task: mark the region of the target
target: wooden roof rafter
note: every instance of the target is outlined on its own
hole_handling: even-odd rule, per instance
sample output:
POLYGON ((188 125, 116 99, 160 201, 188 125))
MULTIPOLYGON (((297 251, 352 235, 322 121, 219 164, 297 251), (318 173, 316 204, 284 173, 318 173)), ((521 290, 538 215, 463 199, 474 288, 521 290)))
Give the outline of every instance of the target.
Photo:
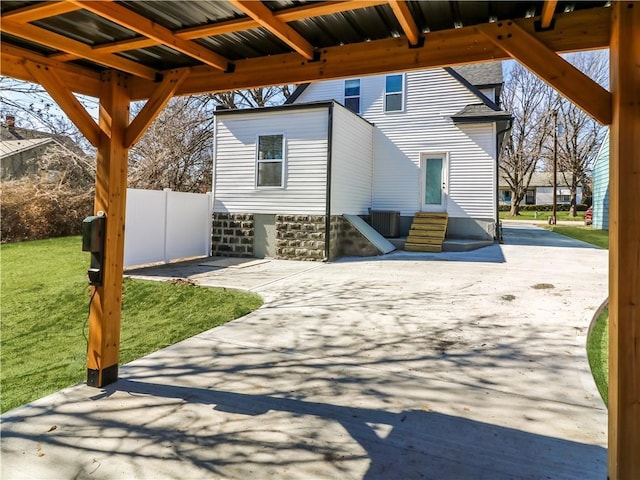
POLYGON ((209 49, 176 36, 168 29, 114 2, 69 0, 69 2, 79 7, 155 41, 217 69, 225 71, 230 69, 230 61, 209 49))
POLYGON ((557 3, 557 0, 545 0, 543 5, 540 23, 542 29, 547 29, 551 26, 557 3))
MULTIPOLYGON (((318 79, 345 78, 351 76, 418 69, 487 61, 509 59, 510 55, 484 35, 474 26, 425 33, 425 48, 408 49, 406 38, 392 38, 320 49, 323 62, 301 61, 298 53, 290 53, 238 60, 233 74, 225 74, 205 66, 193 67, 189 77, 175 93, 181 95, 249 88, 288 83, 303 83, 318 79)), ((609 41, 610 15, 607 7, 557 15, 556 20, 557 29, 536 33, 535 18, 517 20, 517 24, 527 32, 545 44, 547 48, 556 52, 574 51, 580 46, 591 49, 607 47, 609 41), (588 37, 581 36, 585 24, 592 25, 594 34, 588 37), (557 31, 562 31, 565 36, 559 35, 557 31)), ((138 100, 147 98, 154 87, 144 80, 134 78, 130 81, 132 98, 138 100)))
POLYGON ((155 80, 158 71, 125 58, 103 53, 97 52, 89 45, 81 42, 34 25, 27 23, 20 23, 9 20, 5 20, 4 17, 0 25, 0 31, 7 33, 56 50, 61 50, 92 61, 104 66, 113 68, 140 77, 150 80, 155 80))
POLYGON ((261 1, 249 0, 229 0, 233 5, 255 20, 258 24, 266 29, 306 59, 311 61, 314 57, 314 47, 301 35, 289 25, 275 17, 270 9, 264 5, 261 1))
POLYGON ((0 45, 0 49, 2 56, 2 74, 26 81, 37 82, 30 71, 25 68, 25 62, 30 61, 34 63, 48 67, 56 71, 65 84, 73 91, 82 94, 96 97, 99 95, 100 83, 100 74, 93 70, 74 64, 61 62, 51 58, 33 52, 20 47, 9 45, 6 41, 0 45))
POLYGON ((3 21, 8 20, 16 22, 30 22, 75 11, 79 9, 79 7, 67 2, 55 1, 46 1, 27 6, 16 10, 11 11, 2 16, 3 21))
POLYGON ((420 38, 420 31, 415 21, 412 16, 409 8, 405 0, 389 0, 389 5, 401 26, 411 45, 418 45, 420 38))
MULTIPOLYGON (((341 1, 330 1, 305 5, 284 10, 273 13, 273 17, 285 23, 318 17, 386 4, 389 0, 345 0, 341 1)), ((184 40, 193 40, 220 35, 235 33, 261 27, 260 23, 250 17, 225 21, 217 23, 182 29, 172 32, 177 37, 184 40)), ((96 46, 94 50, 103 53, 114 53, 156 46, 160 43, 148 37, 140 37, 96 46)), ((67 61, 76 59, 76 56, 65 53, 51 55, 59 61, 67 61)))

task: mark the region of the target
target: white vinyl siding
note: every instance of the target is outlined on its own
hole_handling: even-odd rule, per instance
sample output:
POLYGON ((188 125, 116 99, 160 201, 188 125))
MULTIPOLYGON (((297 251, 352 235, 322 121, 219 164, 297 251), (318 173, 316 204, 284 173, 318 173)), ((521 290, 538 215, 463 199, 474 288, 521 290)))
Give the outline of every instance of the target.
MULTIPOLYGON (((551 205, 553 202, 553 189, 552 185, 547 187, 536 187, 536 204, 541 205, 551 205)), ((563 183, 561 175, 558 175, 558 186, 556 192, 556 201, 558 205, 570 203, 570 187, 560 185, 563 183)), ((582 197, 582 187, 577 187, 576 194, 576 203, 581 203, 582 197)))
POLYGON ((608 131, 598 153, 597 159, 593 171, 593 215, 592 220, 593 228, 608 230, 609 226, 609 135, 608 131))
POLYGON ((494 129, 494 124, 466 124, 458 125, 459 130, 473 143, 465 146, 464 150, 456 153, 456 161, 450 164, 449 199, 448 210, 451 216, 458 217, 495 218, 496 188, 496 168, 495 153, 496 149, 494 129))
POLYGON ((331 202, 331 214, 367 214, 372 201, 373 155, 373 126, 343 107, 336 105, 334 109, 333 124, 331 202))
POLYGON ((280 214, 324 214, 326 210, 326 182, 328 119, 328 110, 326 106, 311 109, 250 112, 240 114, 218 115, 216 122, 216 142, 214 199, 216 212, 280 214), (279 131, 285 137, 286 160, 284 167, 284 188, 256 188, 256 162, 257 140, 260 135, 269 135, 279 131))
MULTIPOLYGON (((495 218, 495 131, 492 124, 457 126, 449 118, 467 105, 479 103, 479 99, 443 69, 431 69, 405 73, 404 88, 405 97, 404 110, 391 115, 384 112, 385 85, 385 75, 361 77, 361 115, 375 125, 374 134, 374 171, 372 209, 399 210, 402 215, 413 216, 420 208, 420 156, 422 152, 447 152, 449 161, 448 210, 451 216, 482 218, 495 218)), ((309 85, 295 102, 300 103, 343 98, 344 80, 330 80, 309 85)))

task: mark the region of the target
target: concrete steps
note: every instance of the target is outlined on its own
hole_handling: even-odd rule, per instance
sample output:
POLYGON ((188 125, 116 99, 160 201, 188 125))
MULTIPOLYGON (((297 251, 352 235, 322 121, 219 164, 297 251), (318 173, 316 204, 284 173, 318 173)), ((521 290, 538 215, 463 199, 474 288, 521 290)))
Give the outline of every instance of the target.
POLYGON ((448 221, 448 214, 444 213, 438 213, 418 212, 415 216, 404 247, 405 251, 432 252, 442 252, 442 244, 444 240, 448 221))

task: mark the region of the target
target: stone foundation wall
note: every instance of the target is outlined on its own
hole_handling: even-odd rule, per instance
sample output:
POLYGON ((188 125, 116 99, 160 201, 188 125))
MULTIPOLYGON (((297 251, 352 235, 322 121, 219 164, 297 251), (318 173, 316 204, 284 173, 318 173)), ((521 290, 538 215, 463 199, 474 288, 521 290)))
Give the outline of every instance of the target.
POLYGON ((275 221, 276 233, 276 258, 283 259, 315 261, 322 261, 325 257, 325 216, 321 215, 276 215, 275 221))
POLYGON ((212 255, 216 256, 237 257, 252 257, 254 253, 254 221, 253 214, 214 213, 213 218, 212 249, 212 255))
POLYGON ((332 216, 331 219, 330 260, 334 260, 343 256, 371 256, 380 255, 381 252, 373 245, 342 216, 332 216))
MULTIPOLYGON (((321 261, 325 260, 326 217, 322 215, 275 215, 275 257, 279 259, 314 261, 321 261)), ((253 214, 214 213, 213 218, 212 252, 213 256, 240 257, 250 257, 254 255, 255 223, 253 214)), ((343 256, 372 256, 381 254, 365 237, 340 215, 331 216, 330 231, 330 251, 329 260, 335 260, 343 256)))

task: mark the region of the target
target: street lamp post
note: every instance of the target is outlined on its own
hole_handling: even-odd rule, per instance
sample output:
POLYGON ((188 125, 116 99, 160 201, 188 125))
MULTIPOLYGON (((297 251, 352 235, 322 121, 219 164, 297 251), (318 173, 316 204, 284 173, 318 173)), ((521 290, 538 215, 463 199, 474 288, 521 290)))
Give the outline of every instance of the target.
POLYGON ((553 161, 553 183, 552 206, 552 215, 548 222, 553 225, 557 224, 556 223, 557 207, 557 146, 558 148, 557 141, 558 123, 557 121, 558 111, 554 109, 553 113, 554 121, 554 138, 553 161))

